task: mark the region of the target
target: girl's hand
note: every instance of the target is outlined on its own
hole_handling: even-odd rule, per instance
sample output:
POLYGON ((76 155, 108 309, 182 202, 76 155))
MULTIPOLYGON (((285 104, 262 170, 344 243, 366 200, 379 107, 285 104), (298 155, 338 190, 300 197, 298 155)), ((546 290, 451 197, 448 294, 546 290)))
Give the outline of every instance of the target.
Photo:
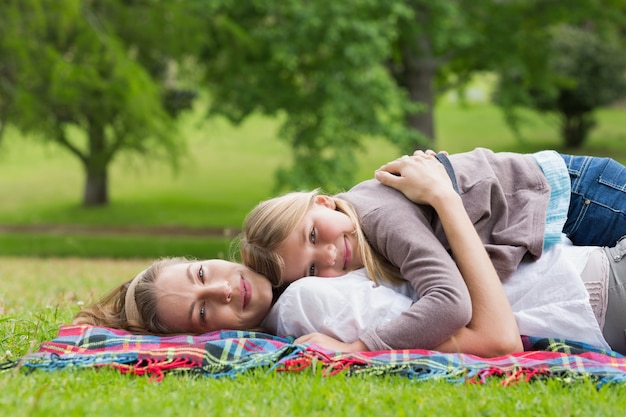
POLYGON ((375 172, 375 178, 383 184, 401 191, 407 198, 416 203, 435 206, 439 201, 444 200, 451 194, 456 194, 449 176, 444 166, 435 157, 434 151, 416 151, 412 157, 406 155, 384 165, 375 172))
POLYGON ((328 350, 346 352, 356 352, 367 351, 369 350, 365 344, 358 339, 354 342, 350 343, 345 343, 320 333, 310 333, 296 339, 294 343, 299 344, 307 343, 316 345, 328 350))

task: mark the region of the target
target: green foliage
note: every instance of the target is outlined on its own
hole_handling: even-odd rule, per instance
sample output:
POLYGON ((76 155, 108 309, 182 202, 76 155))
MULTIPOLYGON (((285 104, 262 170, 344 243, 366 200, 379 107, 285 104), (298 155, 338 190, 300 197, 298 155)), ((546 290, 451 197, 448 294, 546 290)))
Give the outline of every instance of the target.
POLYGON ((407 153, 418 147, 434 146, 434 110, 437 97, 450 88, 462 90, 477 71, 516 69, 534 76, 544 73, 548 52, 543 45, 549 37, 548 28, 554 24, 590 22, 599 30, 614 31, 619 22, 620 1, 577 0, 573 2, 539 2, 532 0, 496 2, 489 0, 466 2, 447 0, 435 2, 423 0, 351 0, 340 2, 325 0, 312 2, 264 0, 242 2, 224 0, 208 3, 207 45, 200 60, 206 70, 204 82, 212 91, 212 112, 228 115, 232 121, 239 121, 256 111, 284 118, 281 135, 294 151, 291 165, 281 167, 278 173, 279 189, 324 187, 331 191, 343 188, 352 181, 350 169, 364 137, 383 137, 397 145, 400 152, 407 153))
POLYGON ((550 37, 547 43, 548 55, 545 74, 542 78, 530 78, 514 73, 505 74, 501 81, 500 93, 509 109, 515 106, 527 106, 549 114, 556 114, 559 120, 563 142, 567 147, 580 147, 596 123, 594 113, 600 107, 610 104, 621 97, 626 93, 626 59, 620 46, 614 43, 601 39, 597 33, 572 26, 560 25, 551 28, 550 37))
POLYGON ((385 137, 396 143, 403 143, 416 135, 404 127, 404 112, 410 107, 403 92, 396 87, 384 68, 384 63, 389 57, 391 43, 396 35, 396 21, 408 11, 401 1, 375 1, 355 0, 340 2, 325 0, 312 2, 267 0, 244 2, 226 0, 216 13, 209 37, 213 41, 203 57, 206 67, 205 84, 209 86, 212 95, 211 112, 227 115, 232 121, 239 121, 256 111, 266 114, 285 116, 280 133, 294 151, 292 165, 278 174, 280 189, 325 187, 330 191, 349 186, 354 180, 352 174, 356 151, 360 150, 363 138, 369 136, 385 137))
MULTIPOLYGON (((450 88, 462 90, 477 71, 509 72, 543 89, 551 83, 547 44, 550 27, 562 23, 591 26, 606 39, 619 40, 624 18, 623 0, 558 2, 477 0, 472 2, 411 0, 360 0, 303 2, 299 0, 149 0, 90 2, 74 0, 0 0, 0 121, 0 135, 8 123, 64 146, 81 161, 87 177, 84 203, 103 204, 108 200, 108 166, 122 151, 165 158, 175 166, 186 139, 175 132, 172 119, 191 106, 200 88, 208 88, 211 99, 210 115, 221 114, 238 123, 256 112, 281 118, 280 135, 292 150, 291 158, 279 167, 277 190, 322 187, 331 192, 345 188, 354 182, 353 169, 366 138, 383 138, 396 145, 399 152, 408 153, 418 147, 435 146, 434 111, 437 97, 450 88)), ((502 95, 504 107, 523 95, 519 88, 502 95)))

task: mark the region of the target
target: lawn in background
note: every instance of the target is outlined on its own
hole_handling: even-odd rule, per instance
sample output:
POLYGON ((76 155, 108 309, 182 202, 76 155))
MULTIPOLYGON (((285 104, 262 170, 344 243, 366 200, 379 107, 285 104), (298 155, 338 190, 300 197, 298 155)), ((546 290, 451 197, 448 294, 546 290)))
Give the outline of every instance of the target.
MULTIPOLYGON (((174 172, 161 161, 121 157, 112 164, 110 174, 110 206, 100 208, 84 208, 80 206, 83 178, 82 168, 74 158, 59 148, 23 139, 10 130, 0 151, 0 225, 80 225, 105 228, 124 226, 143 227, 164 226, 200 229, 228 229, 226 236, 201 236, 174 237, 167 235, 145 235, 140 232, 133 235, 109 233, 105 236, 71 231, 53 234, 4 232, 0 234, 0 255, 68 256, 73 253, 79 256, 104 257, 156 257, 182 254, 197 257, 223 257, 228 253, 232 236, 240 229, 245 214, 261 200, 274 194, 274 173, 277 167, 290 164, 290 155, 284 143, 276 138, 277 121, 256 117, 237 128, 218 118, 201 124, 190 122, 182 125, 189 142, 188 151, 178 171, 174 172)), ((359 179, 371 177, 375 168, 396 156, 398 151, 382 140, 371 141, 370 151, 361 155, 362 164, 359 168, 359 179)))
MULTIPOLYGON (((256 116, 236 128, 220 118, 200 122, 197 116, 191 115, 181 123, 181 134, 189 139, 188 153, 177 173, 162 162, 121 156, 112 163, 110 178, 110 207, 84 209, 80 204, 83 184, 83 171, 77 160, 59 148, 19 137, 13 130, 8 130, 0 147, 0 225, 81 225, 102 227, 135 226, 178 226, 201 229, 210 228, 226 228, 235 233, 240 227, 245 215, 257 202, 274 194, 274 173, 276 168, 291 163, 287 145, 276 137, 278 121, 256 116)), ((181 236, 109 233, 105 236, 87 233, 65 232, 53 234, 25 233, 0 232, 0 255, 115 257, 158 257, 166 255, 185 255, 197 257, 228 257, 231 236, 181 236)), ((528 114, 528 122, 522 129, 523 140, 515 137, 505 124, 501 113, 494 106, 483 103, 460 104, 445 102, 439 106, 436 116, 438 141, 437 148, 453 153, 469 150, 479 146, 501 151, 531 152, 547 148, 562 150, 555 125, 533 114, 528 114)), ((607 155, 626 162, 626 130, 621 120, 625 116, 623 107, 600 111, 600 122, 586 146, 576 153, 607 155)), ((358 180, 370 178, 378 166, 402 154, 383 139, 371 139, 367 145, 366 152, 360 155, 357 176, 358 180)))

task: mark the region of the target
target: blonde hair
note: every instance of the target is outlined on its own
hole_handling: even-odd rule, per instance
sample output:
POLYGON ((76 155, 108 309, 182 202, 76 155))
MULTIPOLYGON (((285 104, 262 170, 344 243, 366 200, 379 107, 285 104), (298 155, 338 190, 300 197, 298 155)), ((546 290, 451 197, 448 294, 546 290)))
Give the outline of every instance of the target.
MULTIPOLYGON (((239 239, 239 250, 243 263, 267 277, 276 285, 282 285, 285 262, 277 252, 290 234, 296 229, 315 202, 315 198, 320 194, 319 189, 308 192, 293 192, 261 202, 248 214, 244 221, 242 233, 239 239)), ((370 278, 377 283, 379 278, 389 281, 399 281, 399 270, 372 249, 363 233, 361 223, 353 206, 348 202, 336 197, 331 197, 335 203, 337 210, 347 215, 354 224, 359 253, 370 278)))
POLYGON ((156 309, 157 297, 155 283, 162 269, 168 266, 181 263, 190 262, 187 258, 164 258, 157 261, 134 278, 115 288, 95 303, 78 312, 73 319, 73 324, 84 324, 121 329, 140 334, 153 334, 160 335, 178 333, 176 329, 169 328, 159 320, 156 309), (126 295, 130 285, 135 280, 134 298, 140 316, 139 320, 127 317, 126 306, 126 295))

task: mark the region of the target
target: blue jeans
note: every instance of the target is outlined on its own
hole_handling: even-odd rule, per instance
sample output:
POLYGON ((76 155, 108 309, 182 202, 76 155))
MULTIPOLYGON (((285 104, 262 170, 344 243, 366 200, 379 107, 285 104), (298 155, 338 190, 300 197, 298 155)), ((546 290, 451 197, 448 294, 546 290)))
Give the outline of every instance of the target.
POLYGON ((571 197, 568 215, 563 231, 575 245, 608 246, 614 246, 621 236, 626 235, 626 167, 612 159, 596 157, 565 155, 561 154, 567 166, 571 181, 571 197))

